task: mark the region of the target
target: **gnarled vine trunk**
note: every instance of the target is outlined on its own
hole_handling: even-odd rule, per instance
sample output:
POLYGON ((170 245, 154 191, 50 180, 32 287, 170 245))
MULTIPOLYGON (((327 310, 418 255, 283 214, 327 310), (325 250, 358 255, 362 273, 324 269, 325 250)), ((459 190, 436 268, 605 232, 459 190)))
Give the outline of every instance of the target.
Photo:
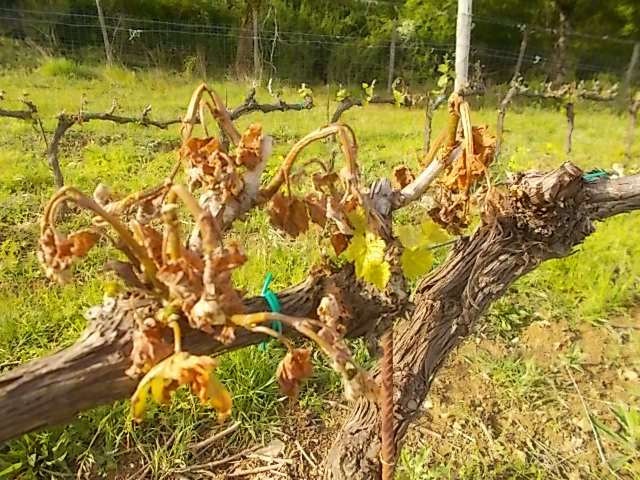
MULTIPOLYGON (((449 353, 467 335, 489 305, 501 296, 514 281, 548 259, 566 256, 593 231, 592 221, 640 207, 640 176, 592 185, 583 182, 581 171, 570 163, 544 176, 536 173, 522 176, 514 185, 511 195, 497 199, 485 223, 469 238, 459 242, 444 265, 418 285, 414 299, 415 309, 410 317, 400 320, 395 327, 394 372, 396 391, 395 417, 399 420, 396 426, 396 442, 401 441, 429 391, 433 379, 449 353)), ((330 480, 354 480, 378 478, 380 474, 380 410, 378 404, 362 398, 357 402, 330 450, 325 463, 325 479, 330 480)))

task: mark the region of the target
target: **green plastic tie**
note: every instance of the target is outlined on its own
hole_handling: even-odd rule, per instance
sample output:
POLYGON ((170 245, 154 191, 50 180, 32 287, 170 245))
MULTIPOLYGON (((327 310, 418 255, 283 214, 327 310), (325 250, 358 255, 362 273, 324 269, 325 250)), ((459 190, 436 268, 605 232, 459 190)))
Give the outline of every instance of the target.
MULTIPOLYGON (((261 296, 264 298, 272 312, 279 313, 281 312, 281 304, 276 294, 270 289, 270 285, 273 279, 273 274, 269 271, 266 275, 261 292, 261 296)), ((277 320, 271 322, 271 328, 278 333, 282 333, 282 323, 277 320)), ((264 341, 259 344, 259 349, 262 351, 266 351, 268 342, 264 341)))
POLYGON ((590 171, 583 174, 583 179, 587 182, 592 183, 596 182, 601 179, 605 179, 609 177, 609 173, 602 169, 595 169, 590 171))

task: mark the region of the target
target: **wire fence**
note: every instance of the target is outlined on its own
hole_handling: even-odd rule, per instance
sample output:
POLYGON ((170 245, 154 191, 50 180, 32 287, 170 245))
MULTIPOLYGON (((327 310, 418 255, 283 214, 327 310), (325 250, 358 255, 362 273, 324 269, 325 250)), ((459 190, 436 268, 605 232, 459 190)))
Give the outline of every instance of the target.
MULTIPOLYGON (((255 39, 251 31, 228 25, 213 25, 163 21, 114 15, 105 17, 106 29, 115 59, 122 64, 135 67, 164 67, 196 70, 204 75, 232 73, 238 59, 238 44, 244 40, 252 45, 255 39)), ((276 25, 262 23, 256 37, 263 76, 285 79, 295 82, 322 82, 350 84, 365 81, 386 79, 389 71, 391 39, 374 40, 352 36, 333 36, 314 33, 278 30, 276 25)), ((29 42, 54 55, 62 55, 83 60, 104 58, 104 44, 98 16, 93 14, 27 10, 0 7, 0 35, 29 42)), ((521 25, 507 20, 474 16, 474 34, 471 59, 481 70, 485 81, 499 83, 509 79, 517 59, 521 25)), ((633 42, 622 39, 571 34, 575 45, 573 69, 578 78, 589 78, 602 74, 620 77, 624 74, 633 51, 633 42)), ((408 83, 422 83, 432 78, 438 65, 446 55, 453 56, 455 42, 433 42, 411 38, 399 38, 395 45, 393 77, 401 77, 408 83)), ((529 47, 524 58, 524 72, 530 76, 543 77, 555 61, 553 48, 557 33, 549 28, 535 27, 530 29, 529 47)))

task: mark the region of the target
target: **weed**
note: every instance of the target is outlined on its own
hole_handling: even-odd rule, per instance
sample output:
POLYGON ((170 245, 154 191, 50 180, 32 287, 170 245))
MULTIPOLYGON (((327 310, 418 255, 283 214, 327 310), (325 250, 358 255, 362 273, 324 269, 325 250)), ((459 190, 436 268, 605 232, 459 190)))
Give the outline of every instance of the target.
POLYGON ((82 79, 89 79, 95 76, 94 72, 89 68, 74 61, 63 57, 51 57, 44 61, 38 70, 43 76, 82 79))
POLYGON ((606 435, 618 448, 620 454, 613 459, 613 467, 629 474, 636 478, 640 475, 640 409, 635 406, 621 405, 611 409, 616 425, 613 430, 602 421, 596 418, 592 418, 595 425, 598 430, 606 435))

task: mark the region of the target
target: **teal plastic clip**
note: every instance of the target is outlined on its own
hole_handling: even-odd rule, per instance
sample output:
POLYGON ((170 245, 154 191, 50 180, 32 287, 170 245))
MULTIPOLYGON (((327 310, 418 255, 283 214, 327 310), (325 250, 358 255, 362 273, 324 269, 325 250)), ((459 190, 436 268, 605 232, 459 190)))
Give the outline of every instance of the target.
POLYGON ((590 171, 583 174, 583 178, 586 182, 593 183, 598 181, 601 179, 605 179, 609 177, 609 173, 602 169, 594 169, 590 171))
MULTIPOLYGON (((264 283, 262 288, 261 295, 264 298, 272 312, 278 313, 281 312, 281 304, 276 294, 269 288, 273 278, 272 272, 267 272, 264 283)), ((278 333, 282 333, 282 323, 279 321, 271 321, 271 328, 278 333)), ((267 347, 267 341, 264 341, 259 344, 259 349, 262 351, 266 351, 267 347)))

